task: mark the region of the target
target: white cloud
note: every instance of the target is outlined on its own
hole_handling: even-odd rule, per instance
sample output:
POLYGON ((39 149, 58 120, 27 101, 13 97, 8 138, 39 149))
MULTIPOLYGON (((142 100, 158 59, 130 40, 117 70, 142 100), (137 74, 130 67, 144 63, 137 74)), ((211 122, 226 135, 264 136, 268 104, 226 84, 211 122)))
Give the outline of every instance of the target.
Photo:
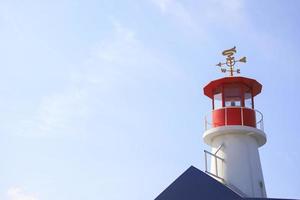
POLYGON ((37 195, 38 194, 33 193, 29 193, 25 192, 23 188, 19 187, 12 187, 8 189, 7 194, 8 200, 37 200, 39 199, 37 195))
POLYGON ((230 0, 226 1, 220 0, 213 0, 200 4, 201 11, 201 15, 205 17, 203 18, 209 23, 213 22, 222 24, 227 27, 230 28, 235 27, 237 25, 241 25, 247 21, 245 12, 244 7, 245 5, 244 0, 230 0))
POLYGON ((93 50, 90 57, 86 63, 84 73, 81 73, 85 80, 95 84, 101 84, 101 88, 109 87, 110 89, 118 84, 131 83, 145 79, 165 79, 167 75, 169 79, 182 77, 182 74, 178 70, 175 64, 171 64, 167 59, 166 56, 161 55, 157 49, 150 49, 137 38, 135 32, 116 21, 113 21, 113 32, 110 37, 100 42, 93 50))
POLYGON ((42 97, 34 112, 21 121, 17 127, 19 133, 23 134, 40 135, 76 133, 85 133, 86 124, 89 119, 91 112, 101 112, 101 116, 109 115, 116 110, 115 106, 112 102, 119 101, 117 96, 120 89, 126 87, 130 88, 144 81, 167 81, 174 79, 182 78, 183 74, 178 71, 175 64, 171 64, 157 52, 148 48, 138 40, 134 31, 122 25, 118 22, 114 20, 112 32, 109 37, 104 39, 92 49, 90 56, 82 66, 76 66, 71 73, 69 82, 58 91, 42 97))
POLYGON ((174 4, 174 0, 152 0, 153 2, 154 3, 159 7, 161 11, 165 13, 165 11, 166 13, 168 9, 169 11, 169 8, 172 4, 173 2, 174 4))
POLYGON ((191 28, 196 28, 196 23, 188 9, 180 2, 175 0, 151 0, 160 10, 163 14, 168 15, 169 15, 175 18, 175 20, 180 22, 186 26, 190 27, 191 28))
POLYGON ((203 31, 207 28, 216 24, 222 24, 226 27, 232 28, 238 24, 240 25, 244 23, 245 21, 244 4, 244 0, 229 0, 227 1, 221 0, 199 1, 195 6, 195 1, 193 6, 188 6, 188 4, 181 1, 175 0, 151 0, 159 9, 164 15, 168 15, 174 18, 181 25, 189 27, 195 30, 199 29, 203 31))
POLYGON ((22 35, 20 30, 21 26, 21 25, 18 21, 15 14, 15 11, 10 8, 9 6, 4 4, 5 3, 0 3, 0 21, 1 25, 8 29, 14 33, 16 33, 19 37, 22 35))
POLYGON ((176 13, 179 6, 182 11, 182 9, 186 11, 184 12, 187 12, 183 6, 183 5, 179 3, 175 0, 150 0, 153 4, 157 6, 160 11, 164 14, 175 14, 175 16, 177 15, 176 13))
POLYGON ((21 120, 18 132, 22 134, 40 135, 53 134, 61 134, 74 133, 79 131, 82 125, 84 127, 84 122, 86 118, 88 112, 86 102, 85 103, 86 96, 85 92, 77 89, 69 89, 69 91, 59 93, 51 94, 42 98, 40 104, 38 105, 36 110, 31 117, 21 120))
POLYGON ((134 58, 135 54, 140 54, 141 47, 138 40, 136 39, 134 31, 121 25, 119 22, 115 21, 113 23, 113 33, 112 37, 107 39, 97 46, 97 47, 92 53, 92 57, 91 59, 105 62, 118 63, 122 63, 126 64, 138 61, 139 57, 135 57, 134 58))
POLYGON ((269 58, 274 59, 274 51, 270 51, 270 49, 278 49, 277 47, 281 45, 279 40, 270 33, 258 28, 255 21, 252 21, 251 16, 247 12, 247 5, 245 0, 211 0, 207 1, 203 0, 191 3, 177 0, 149 0, 160 10, 163 15, 167 15, 177 22, 176 25, 183 27, 181 30, 196 34, 198 38, 206 41, 209 40, 214 40, 214 38, 219 38, 219 33, 215 33, 215 28, 222 29, 227 33, 232 33, 231 36, 245 38, 255 45, 257 50, 269 58))

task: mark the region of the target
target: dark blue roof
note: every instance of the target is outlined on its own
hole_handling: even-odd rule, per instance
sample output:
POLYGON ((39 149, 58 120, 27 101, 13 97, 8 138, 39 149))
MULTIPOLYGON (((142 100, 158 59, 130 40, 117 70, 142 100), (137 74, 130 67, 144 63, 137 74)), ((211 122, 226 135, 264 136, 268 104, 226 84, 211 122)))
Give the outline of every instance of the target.
POLYGON ((205 173, 192 166, 188 169, 179 177, 165 190, 154 200, 214 200, 242 200, 242 198, 234 192, 205 173))
POLYGON ((271 198, 243 198, 246 200, 297 200, 295 199, 285 199, 271 198))
MULTIPOLYGON (((243 198, 230 189, 224 185, 200 170, 192 166, 191 166, 157 197, 155 200, 222 200, 262 200, 266 200, 266 198, 243 198)), ((267 199, 270 200, 277 200, 275 199, 267 199)))

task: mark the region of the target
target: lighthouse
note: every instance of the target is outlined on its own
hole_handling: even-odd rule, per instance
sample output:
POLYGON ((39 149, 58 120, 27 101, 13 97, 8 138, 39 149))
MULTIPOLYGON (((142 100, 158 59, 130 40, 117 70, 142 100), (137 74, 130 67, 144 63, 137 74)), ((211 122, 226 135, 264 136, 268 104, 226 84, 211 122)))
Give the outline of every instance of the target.
POLYGON ((154 199, 158 200, 254 200, 252 199, 262 200, 266 199, 275 200, 267 197, 259 153, 259 148, 263 146, 268 140, 264 131, 263 118, 263 114, 255 108, 255 98, 262 92, 262 85, 257 81, 253 79, 235 75, 240 74, 240 70, 236 68, 235 63, 246 63, 246 56, 236 60, 234 56, 236 52, 236 47, 223 51, 222 54, 226 57, 226 61, 216 64, 224 74, 229 72, 229 76, 214 80, 205 85, 203 89, 204 93, 211 101, 211 111, 205 116, 205 130, 203 134, 203 141, 212 148, 208 151, 204 150, 205 160, 205 170, 203 171, 191 166, 154 199))
POLYGON ((266 192, 262 169, 258 149, 266 143, 266 135, 263 128, 263 116, 261 112, 255 109, 254 102, 255 98, 261 91, 262 85, 254 79, 238 76, 234 76, 234 72, 238 73, 241 71, 233 69, 236 62, 247 62, 245 57, 239 60, 235 60, 234 55, 236 47, 223 51, 223 55, 227 57, 226 62, 217 64, 221 68, 222 72, 229 72, 230 76, 211 81, 204 88, 204 94, 212 100, 212 111, 206 116, 205 125, 205 131, 203 135, 204 142, 211 147, 211 152, 205 150, 205 171, 210 175, 240 195, 246 197, 267 197, 266 192))

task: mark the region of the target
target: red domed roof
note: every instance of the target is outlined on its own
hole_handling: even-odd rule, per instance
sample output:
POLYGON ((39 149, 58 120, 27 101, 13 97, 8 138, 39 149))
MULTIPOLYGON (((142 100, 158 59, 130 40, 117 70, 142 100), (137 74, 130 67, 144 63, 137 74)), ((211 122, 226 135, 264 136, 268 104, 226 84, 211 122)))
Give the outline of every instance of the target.
POLYGON ((253 79, 242 77, 226 77, 212 81, 204 87, 204 94, 209 97, 212 98, 213 98, 214 91, 221 86, 228 84, 238 84, 245 85, 250 88, 251 88, 253 97, 260 93, 262 88, 262 86, 260 83, 253 79))

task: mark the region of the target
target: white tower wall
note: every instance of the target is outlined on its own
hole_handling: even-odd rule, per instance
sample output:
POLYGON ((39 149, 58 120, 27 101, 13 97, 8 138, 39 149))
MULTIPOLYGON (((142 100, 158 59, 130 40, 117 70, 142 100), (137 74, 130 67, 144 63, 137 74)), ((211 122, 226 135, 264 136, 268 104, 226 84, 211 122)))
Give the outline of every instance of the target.
POLYGON ((222 182, 235 191, 246 197, 266 197, 266 193, 262 170, 260 160, 258 149, 261 146, 266 142, 266 137, 263 131, 255 128, 243 126, 227 126, 223 127, 219 127, 210 129, 204 133, 204 141, 212 147, 212 153, 218 152, 216 155, 224 159, 224 161, 217 159, 218 164, 216 165, 215 160, 212 156, 211 163, 211 172, 216 174, 216 167, 217 165, 218 174, 222 179, 216 179, 222 182))

